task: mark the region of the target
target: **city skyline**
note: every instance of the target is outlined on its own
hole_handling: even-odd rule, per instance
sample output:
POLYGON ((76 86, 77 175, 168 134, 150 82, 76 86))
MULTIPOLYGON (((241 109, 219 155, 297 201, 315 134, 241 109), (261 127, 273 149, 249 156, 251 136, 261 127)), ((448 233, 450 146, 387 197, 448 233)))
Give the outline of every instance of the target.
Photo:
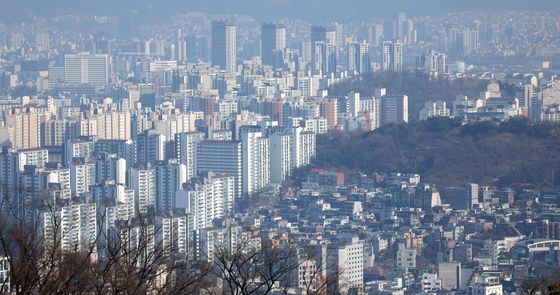
POLYGON ((560 119, 560 5, 549 0, 525 1, 362 0, 212 1, 91 0, 71 1, 0 0, 0 294, 165 294, 518 295, 556 294, 560 284, 560 119))

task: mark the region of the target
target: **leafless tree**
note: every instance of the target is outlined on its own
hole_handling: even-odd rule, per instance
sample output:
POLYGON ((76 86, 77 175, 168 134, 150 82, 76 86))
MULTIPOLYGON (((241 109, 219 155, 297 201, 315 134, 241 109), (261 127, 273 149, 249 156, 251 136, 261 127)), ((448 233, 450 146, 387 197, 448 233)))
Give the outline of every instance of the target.
MULTIPOLYGON (((21 206, 21 202, 11 202, 9 198, 4 198, 1 205, 3 214, 0 215, 0 251, 10 269, 10 278, 9 283, 2 286, 3 290, 11 291, 17 294, 30 294, 34 293, 47 294, 74 293, 83 289, 85 285, 83 266, 90 263, 92 252, 62 251, 62 228, 60 222, 55 216, 54 208, 49 204, 33 207, 21 206), (53 238, 46 241, 44 233, 47 223, 53 238), (46 213, 39 215, 35 209, 39 209, 46 213)), ((27 198, 25 191, 19 190, 16 196, 22 198, 27 198)))
POLYGON ((299 267, 301 267, 301 273, 304 278, 300 284, 300 289, 303 295, 309 295, 338 294, 338 290, 340 286, 339 278, 342 273, 338 266, 333 260, 328 258, 332 255, 328 252, 326 257, 321 257, 321 253, 317 253, 317 247, 307 247, 304 254, 305 256, 303 262, 300 262, 299 267))
POLYGON ((162 227, 155 226, 153 222, 144 218, 140 218, 132 222, 126 222, 111 229, 112 235, 103 239, 107 241, 102 249, 104 253, 94 268, 90 270, 93 279, 92 284, 95 288, 97 294, 120 293, 145 294, 151 293, 178 294, 191 293, 209 282, 205 279, 211 272, 210 264, 199 261, 187 261, 185 257, 179 257, 168 254, 174 252, 171 246, 166 246, 163 242, 155 239, 162 227))
POLYGON ((560 294, 560 284, 558 280, 554 278, 550 277, 539 277, 537 278, 532 278, 525 281, 521 284, 520 289, 520 293, 523 295, 556 295, 560 294))
POLYGON ((214 256, 215 263, 215 273, 223 282, 224 288, 228 294, 238 295, 261 294, 268 294, 277 288, 281 288, 280 283, 286 281, 292 271, 296 270, 298 266, 294 248, 286 246, 280 247, 275 247, 269 244, 259 248, 252 247, 248 242, 243 242, 235 249, 228 250, 223 247, 217 251, 214 256))
POLYGON ((104 230, 103 223, 104 217, 101 213, 96 219, 99 223, 93 235, 73 245, 65 239, 74 228, 63 225, 60 216, 60 207, 50 200, 44 199, 41 203, 27 206, 12 206, 11 202, 2 203, 2 214, 0 214, 0 253, 9 268, 9 280, 0 281, 0 293, 12 292, 16 294, 162 294, 193 294, 213 283, 209 279, 213 267, 208 262, 190 261, 183 257, 171 254, 175 252, 171 245, 166 245, 156 237, 160 229, 151 219, 141 216, 130 221, 119 223, 108 230, 104 230))
POLYGON ((266 243, 262 248, 255 248, 251 243, 244 241, 236 248, 229 251, 222 247, 214 254, 215 264, 215 275, 223 281, 225 293, 236 295, 261 294, 269 294, 273 292, 286 292, 291 287, 306 295, 337 294, 341 283, 339 279, 340 271, 334 261, 325 257, 321 257, 321 253, 316 253, 316 247, 303 247, 288 243, 280 246, 274 246, 266 243))

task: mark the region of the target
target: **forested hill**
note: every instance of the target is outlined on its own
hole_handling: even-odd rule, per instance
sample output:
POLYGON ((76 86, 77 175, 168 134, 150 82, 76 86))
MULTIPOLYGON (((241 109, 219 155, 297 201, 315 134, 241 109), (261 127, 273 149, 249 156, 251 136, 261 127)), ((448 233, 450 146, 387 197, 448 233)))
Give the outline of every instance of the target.
POLYGON ((423 179, 441 186, 462 185, 468 182, 473 182, 486 185, 509 185, 519 187, 544 186, 552 184, 553 175, 557 174, 555 184, 560 184, 560 125, 532 124, 525 120, 516 119, 501 123, 473 123, 462 126, 459 120, 440 118, 436 118, 419 123, 386 126, 371 132, 331 133, 319 136, 317 142, 317 158, 312 166, 359 172, 409 172, 420 173, 423 179))

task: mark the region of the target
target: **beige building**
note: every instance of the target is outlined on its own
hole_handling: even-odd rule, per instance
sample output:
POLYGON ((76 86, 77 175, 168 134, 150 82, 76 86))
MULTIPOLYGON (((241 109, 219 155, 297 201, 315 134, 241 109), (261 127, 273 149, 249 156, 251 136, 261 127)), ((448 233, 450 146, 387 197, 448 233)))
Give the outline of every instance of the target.
POLYGON ((127 140, 131 139, 131 117, 129 112, 121 112, 109 111, 109 112, 101 114, 96 117, 97 121, 97 135, 100 139, 123 140, 127 140))
POLYGON ((83 119, 75 123, 78 125, 79 131, 79 135, 82 136, 96 136, 97 134, 97 120, 95 119, 83 119))
POLYGON ((36 148, 40 147, 40 131, 39 116, 37 110, 32 107, 22 107, 20 108, 15 108, 4 111, 4 125, 8 132, 9 139, 15 149, 23 149, 36 148))

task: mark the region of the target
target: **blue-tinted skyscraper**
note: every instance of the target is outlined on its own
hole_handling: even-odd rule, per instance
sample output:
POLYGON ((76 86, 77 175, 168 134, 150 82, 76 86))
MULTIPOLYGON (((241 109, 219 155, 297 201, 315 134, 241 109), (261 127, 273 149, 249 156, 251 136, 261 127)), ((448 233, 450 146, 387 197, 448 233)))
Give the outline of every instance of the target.
POLYGON ((212 50, 211 48, 212 56, 212 64, 219 66, 224 70, 230 73, 236 73, 236 27, 233 25, 225 21, 212 21, 212 50))
POLYGON ((274 51, 286 48, 286 30, 285 26, 270 23, 266 23, 261 25, 261 57, 263 65, 273 65, 274 59, 274 51))

